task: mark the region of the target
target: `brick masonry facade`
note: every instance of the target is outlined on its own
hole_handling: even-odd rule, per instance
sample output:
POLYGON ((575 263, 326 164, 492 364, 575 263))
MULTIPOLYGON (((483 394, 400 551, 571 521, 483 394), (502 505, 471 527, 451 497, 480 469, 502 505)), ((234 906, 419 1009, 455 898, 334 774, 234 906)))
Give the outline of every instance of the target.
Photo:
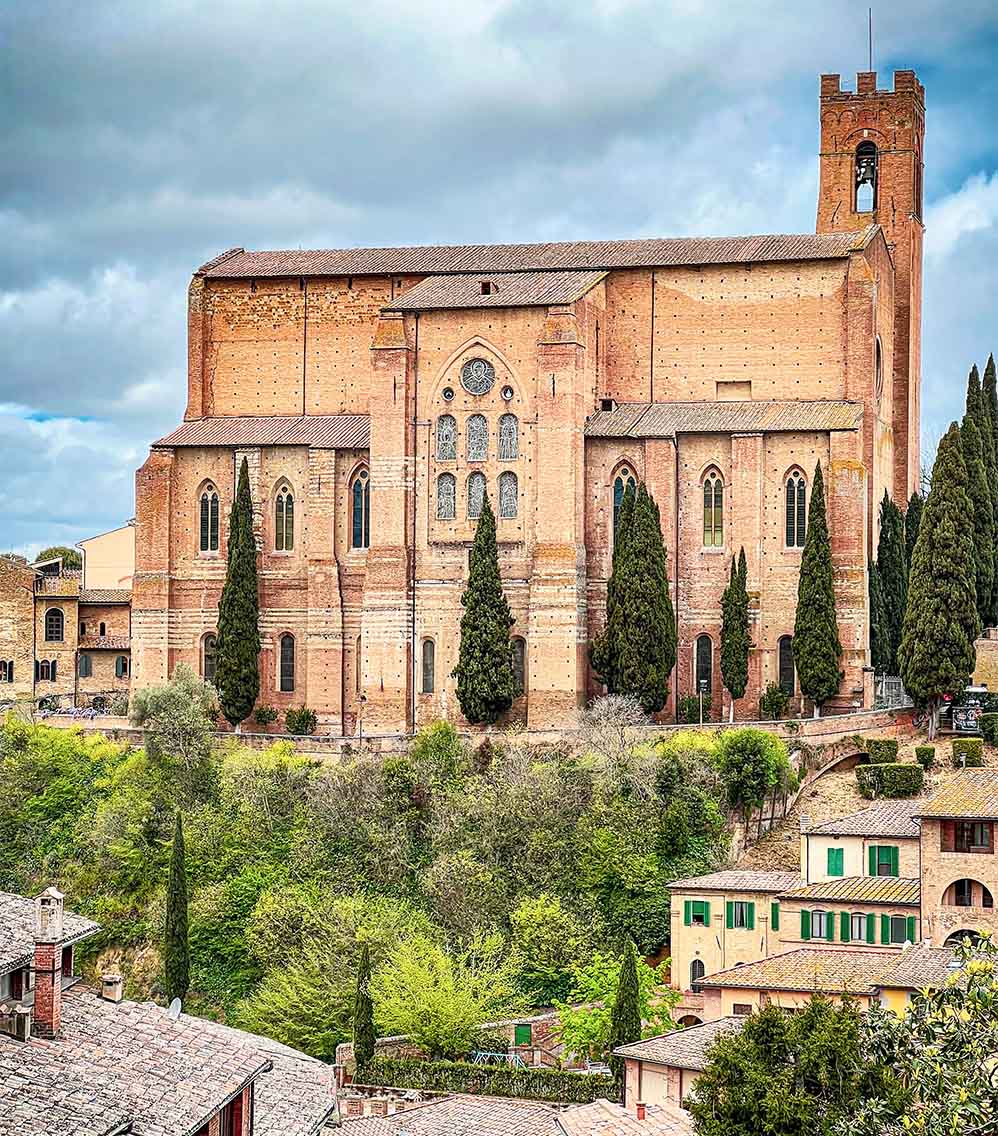
POLYGON ((261 705, 310 705, 328 732, 404 732, 442 716, 461 723, 453 678, 468 550, 475 528, 465 509, 469 476, 482 473, 495 507, 500 476, 516 475, 515 516, 498 518, 501 572, 524 655, 525 693, 510 716, 538 729, 571 725, 578 708, 601 689, 588 666, 588 643, 602 628, 612 549, 613 482, 624 467, 646 481, 659 506, 679 629, 679 655, 666 716, 674 711, 675 697, 695 690, 695 640, 709 635, 714 714, 724 705, 719 662, 720 600, 732 558, 743 545, 747 555, 753 641, 749 688, 735 712, 755 718, 761 692, 778 678, 778 642, 793 631, 801 550, 785 545, 785 479, 799 470, 809 487, 819 461, 825 474, 843 656, 840 706, 862 706, 867 649, 867 558, 877 539, 876 506, 885 488, 904 501, 918 480, 918 325, 922 238, 912 153, 921 150, 925 97, 912 72, 897 72, 893 91, 878 91, 861 75, 857 93, 841 93, 838 77, 822 77, 820 234, 882 228, 838 258, 614 268, 572 302, 404 311, 391 309, 422 277, 384 274, 232 277, 201 271, 189 287, 188 420, 245 416, 370 415, 369 447, 155 445, 136 478, 136 569, 132 592, 135 683, 162 683, 182 660, 203 671, 224 575, 227 519, 241 458, 249 462, 260 553, 261 705), (849 400, 860 408, 858 428, 634 437, 587 436, 587 421, 605 402, 712 403, 734 400, 849 400), (857 139, 870 135, 881 145, 877 208, 857 214, 851 185, 857 139), (703 480, 713 471, 724 485, 723 538, 708 548, 703 540, 703 480), (199 501, 208 486, 220 501, 219 548, 200 551, 199 501), (352 495, 359 476, 371 484, 370 536, 359 549, 352 533, 352 495), (295 547, 277 550, 275 499, 285 487, 295 496, 295 547), (462 366, 474 358, 490 363, 496 379, 486 394, 470 395, 461 383, 462 366), (456 516, 438 519, 435 488, 442 473, 456 477, 456 516), (486 416, 489 450, 482 460, 467 459, 473 415, 486 416), (498 452, 499 417, 518 418, 516 456, 498 452), (455 418, 455 456, 437 453, 436 429, 442 415, 455 418), (294 640, 293 690, 280 689, 281 638, 294 640), (432 682, 422 663, 432 650, 432 682))

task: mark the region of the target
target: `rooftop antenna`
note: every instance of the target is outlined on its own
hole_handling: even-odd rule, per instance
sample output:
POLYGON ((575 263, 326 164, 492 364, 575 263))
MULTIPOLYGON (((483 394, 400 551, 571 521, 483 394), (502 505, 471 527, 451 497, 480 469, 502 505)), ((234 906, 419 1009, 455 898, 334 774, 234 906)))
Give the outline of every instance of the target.
POLYGON ((868 71, 873 73, 873 34, 872 11, 872 5, 868 10, 868 34, 869 62, 868 71))
POLYGON ((180 1018, 182 1003, 180 997, 175 997, 171 1002, 168 1011, 168 1015, 171 1021, 176 1022, 180 1018))

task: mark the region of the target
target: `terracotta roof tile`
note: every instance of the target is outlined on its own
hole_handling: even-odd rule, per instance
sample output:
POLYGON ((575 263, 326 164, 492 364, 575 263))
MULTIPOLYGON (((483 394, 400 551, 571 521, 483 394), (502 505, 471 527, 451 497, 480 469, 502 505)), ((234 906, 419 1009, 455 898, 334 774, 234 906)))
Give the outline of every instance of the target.
POLYGON ((998 818, 998 772, 982 770, 965 770, 955 775, 933 794, 927 802, 913 809, 917 816, 931 818, 998 818))
POLYGON ((748 870, 726 870, 702 876, 690 877, 670 882, 667 886, 672 890, 691 891, 757 892, 777 894, 801 886, 802 880, 799 873, 779 871, 772 872, 748 870))
POLYGON ((738 966, 706 976, 699 981, 701 986, 791 991, 806 993, 837 993, 872 994, 881 973, 894 962, 897 952, 865 950, 843 950, 812 948, 801 948, 754 963, 738 966))
POLYGON ((194 446, 293 445, 304 445, 333 449, 364 449, 369 446, 370 420, 368 415, 346 415, 279 417, 251 417, 237 416, 196 419, 185 422, 152 445, 165 447, 194 446))
POLYGON ((632 1058, 673 1067, 702 1071, 706 1068, 706 1052, 718 1037, 740 1031, 746 1019, 741 1016, 728 1016, 682 1029, 677 1029, 661 1036, 622 1046, 614 1050, 615 1055, 632 1058))
POLYGON ((856 835, 918 839, 920 829, 912 814, 917 807, 909 801, 893 801, 875 806, 836 820, 829 821, 808 828, 806 833, 817 835, 856 835))
POLYGON ((343 1135, 358 1136, 555 1136, 554 1121, 556 1106, 532 1101, 466 1096, 453 1096, 427 1102, 385 1118, 368 1117, 345 1122, 343 1135))
POLYGON ((865 247, 879 229, 872 225, 863 231, 838 234, 792 234, 720 237, 666 238, 529 244, 424 246, 320 250, 281 250, 263 251, 229 250, 198 268, 196 275, 214 278, 319 275, 323 276, 511 272, 545 270, 626 268, 830 259, 839 259, 865 247))
POLYGON ((694 1136, 694 1127, 689 1113, 671 1104, 648 1105, 645 1120, 638 1120, 633 1113, 616 1103, 601 1099, 591 1104, 575 1106, 566 1110, 557 1117, 554 1131, 565 1136, 694 1136))
MULTIPOLYGON (((0 892, 0 975, 17 969, 31 961, 34 949, 35 905, 34 899, 11 893, 0 892)), ((89 937, 100 930, 99 925, 91 920, 65 909, 63 920, 64 937, 63 943, 68 945, 89 937)))
POLYGON ((79 642, 80 649, 87 650, 130 650, 130 636, 82 636, 79 642))
POLYGON ((938 989, 952 976, 960 972, 950 967, 956 957, 954 949, 947 947, 912 946, 901 951, 896 957, 895 961, 882 972, 879 981, 880 985, 891 988, 917 990, 925 988, 938 989))
POLYGON ((709 433, 828 431, 856 430, 862 422, 863 410, 861 403, 838 400, 733 400, 722 401, 635 403, 621 404, 613 410, 596 412, 587 419, 585 434, 590 437, 670 437, 676 434, 709 433))
POLYGON ((819 900, 873 904, 918 906, 919 902, 920 888, 919 880, 885 876, 859 876, 834 878, 797 889, 783 892, 781 898, 795 900, 819 900))
POLYGON ((80 592, 79 600, 81 604, 127 604, 131 602, 131 588, 83 588, 80 592))
POLYGON ((482 289, 483 275, 438 275, 428 277, 405 292, 400 299, 385 309, 389 311, 415 311, 490 308, 568 304, 581 297, 606 276, 604 270, 585 271, 524 272, 492 275, 488 280, 493 290, 484 295, 482 289))

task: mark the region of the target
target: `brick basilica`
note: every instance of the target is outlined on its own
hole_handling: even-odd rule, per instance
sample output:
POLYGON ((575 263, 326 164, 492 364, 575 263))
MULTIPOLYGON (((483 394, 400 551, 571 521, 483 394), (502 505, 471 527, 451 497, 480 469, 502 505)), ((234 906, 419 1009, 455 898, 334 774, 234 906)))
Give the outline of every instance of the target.
POLYGON ((669 703, 707 681, 716 715, 724 704, 719 663, 720 602, 732 555, 745 546, 753 637, 748 691, 735 711, 753 718, 767 682, 797 692, 790 647, 807 507, 816 462, 825 472, 844 672, 838 703, 859 706, 868 696, 867 561, 877 538, 876 507, 885 489, 902 504, 918 483, 924 90, 912 71, 897 71, 890 90, 878 89, 876 73, 859 74, 854 93, 826 74, 820 86, 820 179, 816 233, 800 235, 306 251, 228 251, 198 269, 189 288, 189 397, 183 424, 153 445, 136 481, 136 561, 132 600, 133 684, 162 683, 181 661, 212 677, 218 603, 225 573, 227 519, 239 465, 248 459, 260 553, 261 703, 278 708, 307 704, 328 732, 400 732, 443 716, 460 723, 454 679, 468 552, 484 493, 496 511, 500 562, 525 692, 512 714, 536 729, 569 725, 579 707, 601 690, 588 665, 588 643, 602 625, 616 509, 628 481, 644 479, 659 505, 679 630, 679 654, 669 703))

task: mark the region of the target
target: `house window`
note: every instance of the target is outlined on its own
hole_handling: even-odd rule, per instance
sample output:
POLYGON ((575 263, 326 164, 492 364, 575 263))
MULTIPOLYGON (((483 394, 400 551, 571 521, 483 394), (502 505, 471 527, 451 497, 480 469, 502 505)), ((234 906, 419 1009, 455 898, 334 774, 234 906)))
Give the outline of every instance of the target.
POLYGON ((456 460, 456 420, 452 415, 446 414, 439 417, 436 424, 436 460, 456 460))
POLYGON ((369 547, 370 539, 370 484, 369 475, 367 469, 362 469, 356 475, 351 486, 351 546, 356 549, 365 549, 369 547))
POLYGON ((700 959, 693 959, 690 965, 690 990, 695 993, 700 993, 700 982, 705 974, 705 963, 700 959))
POLYGON ((743 901, 729 901, 726 908, 727 926, 732 929, 754 929, 754 903, 743 901))
POLYGON ((421 691, 425 694, 432 694, 435 689, 435 643, 431 638, 423 639, 422 648, 422 678, 421 691))
POLYGON ((833 935, 833 917, 831 913, 823 911, 813 911, 811 914, 811 938, 822 939, 831 939, 833 935))
POLYGON ((54 663, 47 660, 36 661, 36 676, 38 681, 47 681, 54 680, 55 676, 55 667, 54 663))
POLYGON ((214 683, 216 674, 217 658, 217 637, 213 633, 204 637, 202 644, 202 676, 206 682, 214 683))
POLYGON ((861 942, 867 937, 867 916, 861 913, 855 913, 850 916, 850 936, 851 940, 861 942))
POLYGON ((219 498, 217 490, 210 484, 204 488, 200 498, 200 525, 199 548, 201 552, 214 552, 219 550, 219 498))
POLYGON ((79 634, 81 638, 86 636, 86 623, 81 621, 79 627, 79 634))
POLYGON ((44 636, 46 642, 62 642, 64 638, 64 615, 61 609, 53 608, 47 611, 45 617, 45 632, 44 636))
POLYGON ((106 626, 105 622, 99 622, 99 637, 102 638, 106 636, 106 626))
POLYGON ((526 641, 521 637, 516 637, 512 639, 514 681, 518 690, 521 694, 526 692, 526 641))
POLYGON ((623 467, 615 479, 613 485, 613 531, 615 535, 619 525, 620 512, 626 491, 629 488, 636 493, 636 481, 629 468, 623 467))
POLYGON ((826 874, 831 877, 840 877, 844 876, 844 849, 841 847, 831 847, 827 849, 827 870, 826 874))
POLYGON ((992 846, 991 836, 992 828, 990 822, 976 821, 957 821, 955 828, 955 851, 966 853, 990 853, 992 846))
POLYGON ((499 502, 499 515, 501 519, 516 519, 518 511, 518 482, 517 475, 509 470, 501 473, 498 480, 499 502))
POLYGON ((723 545, 723 484, 719 475, 715 470, 708 474, 703 483, 703 506, 704 512, 703 541, 704 547, 719 547, 723 545))
POLYGON ((279 691, 284 692, 292 692, 295 688, 295 640, 293 635, 287 634, 281 636, 279 648, 279 691))
POLYGON ((710 636, 702 633, 696 640, 695 655, 695 669, 696 691, 710 692, 712 688, 712 642, 710 636))
POLYGON ((710 905, 708 900, 684 900, 684 925, 689 926, 709 926, 710 920, 710 905))
POLYGON ((467 518, 472 519, 477 519, 481 516, 486 490, 486 479, 483 473, 476 471, 469 476, 467 484, 467 518))
POLYGON ((791 698, 795 692, 795 673, 792 642, 792 636, 787 635, 780 638, 778 644, 778 684, 791 698))
POLYGON ((969 879, 965 878, 956 881, 954 885, 954 903, 956 906, 969 907, 973 906, 973 881, 969 879))
POLYGON ((126 678, 129 674, 129 656, 121 655, 115 659, 115 674, 117 678, 126 678))
POLYGON ((13 661, 5 660, 0 660, 0 682, 5 683, 13 682, 13 661))
POLYGON ((909 917, 897 915, 890 916, 881 915, 881 944, 886 945, 896 945, 914 941, 915 931, 915 920, 913 916, 909 917))
POLYGON ((753 1006, 750 1004, 738 1003, 734 1003, 732 1008, 734 1016, 750 1016, 753 1012, 753 1006))
POLYGON ((499 419, 498 442, 498 452, 499 460, 504 461, 514 460, 518 458, 518 420, 515 414, 505 413, 499 419))
POLYGON ((484 461, 488 459, 489 430, 486 418, 480 414, 474 414, 468 418, 466 426, 466 456, 468 461, 484 461))
POLYGON ((878 156, 876 144, 865 140, 857 147, 855 159, 855 212, 860 213, 872 212, 877 208, 878 170, 878 156))
POLYGON ((796 470, 787 479, 785 489, 785 535, 787 547, 804 547, 806 531, 806 483, 802 474, 796 470))
POLYGON ((899 850, 897 846, 882 846, 870 845, 868 852, 868 867, 870 876, 890 876, 895 877, 899 876, 899 850))
POLYGON ((280 489, 275 502, 275 551, 292 551, 294 546, 294 500, 293 495, 289 487, 285 486, 280 489))
POLYGON ((79 658, 78 673, 80 678, 88 678, 92 676, 92 657, 86 654, 81 654, 79 658))
POLYGON ((456 513, 456 477, 450 473, 442 473, 437 479, 436 502, 436 515, 438 519, 445 520, 455 519, 456 513))

